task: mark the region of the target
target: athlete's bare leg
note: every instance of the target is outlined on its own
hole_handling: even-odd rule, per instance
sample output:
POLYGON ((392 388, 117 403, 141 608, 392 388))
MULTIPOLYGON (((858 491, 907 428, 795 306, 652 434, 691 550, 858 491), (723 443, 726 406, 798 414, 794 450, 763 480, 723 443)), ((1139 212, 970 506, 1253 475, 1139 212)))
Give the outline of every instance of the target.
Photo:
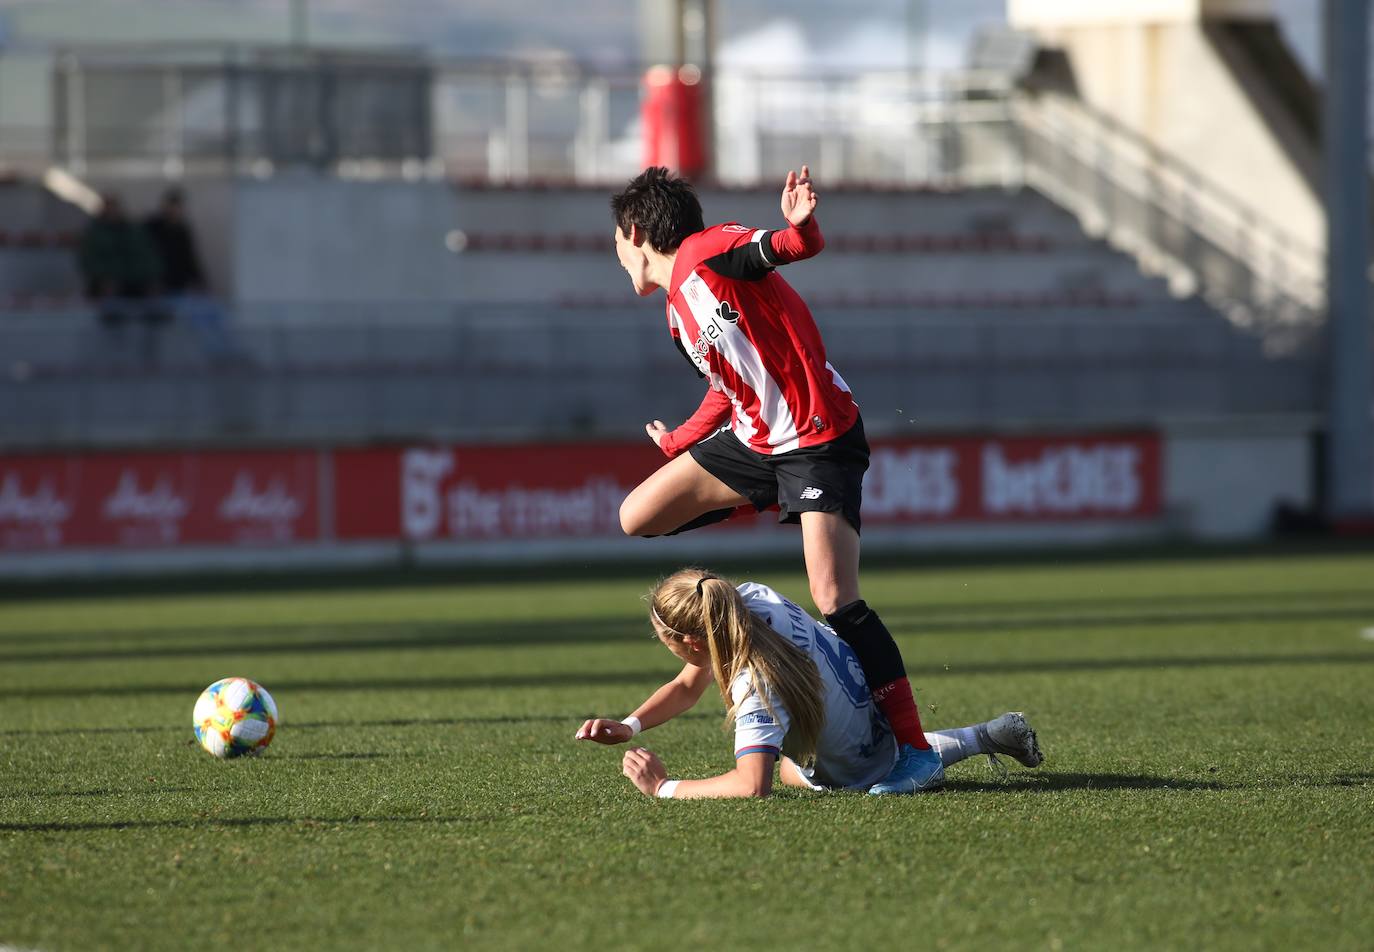
MULTIPOLYGON (((805 561, 813 601, 837 634, 853 648, 865 671, 873 697, 891 725, 899 743, 924 752, 930 751, 898 646, 877 614, 861 599, 858 580, 860 536, 842 514, 833 512, 802 512, 801 517, 805 561)), ((916 760, 900 757, 893 775, 873 789, 882 792, 909 792, 943 782, 938 760, 916 754, 916 760)))
POLYGON ((620 506, 620 520, 623 531, 630 536, 652 536, 666 534, 709 512, 740 506, 749 501, 708 472, 687 453, 683 453, 654 472, 629 494, 620 506))
POLYGON ((805 561, 813 602, 823 615, 832 614, 842 607, 860 599, 859 576, 860 537, 840 512, 804 512, 800 513, 805 561))

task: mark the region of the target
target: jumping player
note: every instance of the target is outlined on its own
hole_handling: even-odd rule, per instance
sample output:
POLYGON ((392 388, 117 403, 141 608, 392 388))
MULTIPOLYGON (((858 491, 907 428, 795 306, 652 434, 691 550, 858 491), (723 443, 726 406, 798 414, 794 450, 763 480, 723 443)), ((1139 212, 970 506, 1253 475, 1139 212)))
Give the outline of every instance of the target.
MULTIPOLYGON (((853 652, 829 630, 769 587, 751 581, 736 586, 702 569, 683 569, 658 584, 650 598, 650 619, 657 638, 685 664, 681 673, 657 691, 623 721, 595 719, 584 722, 575 738, 616 745, 693 707, 712 680, 718 685, 734 730, 735 769, 703 780, 670 780, 660 759, 645 748, 631 748, 622 759, 622 772, 649 796, 688 798, 767 796, 771 792, 775 762, 781 760, 779 778, 783 784, 814 789, 866 789, 889 772, 898 750, 885 718, 877 711, 853 652)), ((1043 762, 1035 733, 1019 713, 1009 713, 982 724, 924 735, 945 766, 978 754, 1011 756, 1028 768, 1043 762)))
POLYGON ((646 425, 646 433, 671 459, 626 496, 619 513, 625 534, 648 537, 685 531, 728 518, 738 507, 779 508, 782 523, 800 523, 811 597, 834 631, 853 648, 900 746, 891 774, 869 791, 878 795, 936 789, 943 781, 943 765, 926 740, 898 646, 877 614, 861 598, 858 577, 862 479, 870 458, 860 414, 847 385, 827 360, 821 337, 807 306, 774 268, 815 255, 825 245, 814 213, 818 199, 805 164, 799 175, 789 170, 780 204, 788 227, 772 231, 731 223, 705 228, 700 204, 690 184, 657 166, 644 171, 611 199, 617 256, 640 297, 666 290, 668 329, 678 347, 710 387, 692 418, 670 432, 660 420, 646 425))

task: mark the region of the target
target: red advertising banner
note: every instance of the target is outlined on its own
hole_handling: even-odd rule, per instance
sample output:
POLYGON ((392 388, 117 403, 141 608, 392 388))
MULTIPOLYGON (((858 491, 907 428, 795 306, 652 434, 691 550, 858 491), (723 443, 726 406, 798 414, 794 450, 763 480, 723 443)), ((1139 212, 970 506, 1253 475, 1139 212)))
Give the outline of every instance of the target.
MULTIPOLYGON (((0 552, 85 547, 159 547, 368 540, 447 541, 602 538, 620 536, 618 509, 628 492, 661 464, 664 458, 648 443, 607 443, 525 446, 443 446, 316 451, 133 453, 0 457, 0 552), (321 492, 330 500, 328 519, 321 521, 321 492)), ((1162 512, 1161 439, 1150 431, 1033 437, 939 437, 875 441, 863 501, 864 526, 1149 519, 1162 512)), ((739 517, 721 528, 757 525, 755 519, 739 517)))
POLYGON ((875 442, 864 488, 863 513, 865 525, 1010 521, 1072 521, 1155 517, 1162 511, 1161 443, 1157 434, 1144 432, 1041 437, 938 438, 875 442))
MULTIPOLYGON (((664 460, 648 443, 641 447, 619 443, 529 447, 438 447, 352 451, 335 453, 336 532, 339 539, 402 538, 412 541, 591 537, 619 535, 618 507, 625 495, 664 460)), ((1159 438, 1152 432, 1043 437, 965 437, 875 441, 862 510, 866 526, 1008 521, 1071 521, 1148 518, 1160 514, 1162 493, 1159 438)), ((752 524, 748 518, 727 522, 722 527, 752 524)))
POLYGON ((620 535, 619 506, 627 494, 665 459, 647 440, 644 444, 596 443, 568 445, 421 447, 403 449, 343 451, 334 454, 337 539, 404 538, 410 541, 602 537, 620 535))
POLYGON ((129 453, 76 456, 0 457, 0 551, 77 547, 136 547, 196 544, 276 544, 316 540, 319 530, 317 453, 288 451, 284 452, 231 452, 129 453))

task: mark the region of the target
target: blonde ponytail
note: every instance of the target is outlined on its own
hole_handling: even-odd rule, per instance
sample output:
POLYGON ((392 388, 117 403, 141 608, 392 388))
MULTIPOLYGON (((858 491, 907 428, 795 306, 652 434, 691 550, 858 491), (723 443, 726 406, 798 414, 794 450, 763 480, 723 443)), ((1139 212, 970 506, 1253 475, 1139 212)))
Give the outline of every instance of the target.
POLYGON ((714 677, 727 708, 725 730, 733 723, 738 706, 730 696, 730 687, 742 671, 748 671, 751 688, 774 717, 778 716, 769 701, 770 690, 788 712, 791 721, 785 744, 786 754, 804 765, 814 761, 816 744, 824 722, 823 690, 820 677, 812 658, 749 611, 737 589, 728 581, 697 567, 678 571, 658 584, 650 597, 652 621, 662 637, 679 642, 687 635, 702 638, 708 647, 714 677))

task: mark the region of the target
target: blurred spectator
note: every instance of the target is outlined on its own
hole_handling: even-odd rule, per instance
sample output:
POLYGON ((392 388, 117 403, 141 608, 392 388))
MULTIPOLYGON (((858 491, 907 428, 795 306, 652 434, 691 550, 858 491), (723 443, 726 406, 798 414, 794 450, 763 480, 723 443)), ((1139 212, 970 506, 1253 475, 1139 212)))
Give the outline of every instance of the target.
POLYGON ((226 312, 219 302, 209 295, 208 286, 199 256, 194 235, 186 221, 184 196, 181 190, 173 188, 164 193, 159 210, 146 221, 146 227, 161 261, 163 301, 172 313, 192 324, 199 335, 206 355, 213 363, 241 358, 242 354, 225 327, 226 312))
POLYGON ((110 333, 121 339, 125 321, 138 320, 144 325, 142 355, 146 363, 156 362, 158 326, 169 316, 157 301, 160 273, 159 257, 145 230, 125 216, 120 198, 107 194, 102 200, 101 212, 87 225, 79 247, 79 265, 84 281, 87 296, 96 307, 100 321, 110 333))

